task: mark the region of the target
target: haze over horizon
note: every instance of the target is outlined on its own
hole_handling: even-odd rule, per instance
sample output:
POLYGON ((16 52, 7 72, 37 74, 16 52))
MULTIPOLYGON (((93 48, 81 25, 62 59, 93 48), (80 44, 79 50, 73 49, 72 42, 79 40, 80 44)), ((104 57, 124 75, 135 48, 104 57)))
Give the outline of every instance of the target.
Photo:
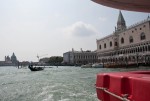
MULTIPOLYGON (((119 13, 119 10, 117 9, 106 7, 95 3, 90 0, 60 0, 44 0, 0 0, 0 15, 1 13, 0 20, 0 44, 1 48, 0 55, 0 61, 3 61, 5 56, 10 55, 14 52, 20 62, 25 60, 32 61, 38 61, 37 54, 40 56, 47 54, 49 55, 43 57, 58 56, 62 56, 64 52, 70 51, 73 47, 75 51, 76 50, 80 50, 81 47, 84 50, 92 50, 92 51, 96 50, 96 39, 98 39, 108 35, 112 33, 115 29, 119 13)), ((129 11, 124 11, 123 9, 122 13, 125 19, 127 27, 141 21, 147 18, 148 13, 135 12, 129 11)))

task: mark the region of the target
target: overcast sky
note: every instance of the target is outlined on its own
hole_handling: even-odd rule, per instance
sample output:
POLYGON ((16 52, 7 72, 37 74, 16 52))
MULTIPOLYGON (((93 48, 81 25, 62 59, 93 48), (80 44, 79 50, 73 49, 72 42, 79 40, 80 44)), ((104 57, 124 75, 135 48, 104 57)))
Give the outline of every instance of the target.
MULTIPOLYGON (((44 57, 56 56, 63 56, 63 53, 69 51, 73 48, 76 50, 80 50, 81 47, 84 50, 96 50, 96 40, 112 33, 115 29, 116 23, 118 18, 119 10, 103 6, 95 3, 90 0, 0 0, 0 57, 0 61, 4 61, 4 56, 10 55, 14 52, 20 62, 25 60, 32 61, 37 61, 37 53, 40 57, 45 54, 49 54, 44 57)), ((127 27, 133 24, 143 20, 147 18, 148 13, 133 12, 127 11, 122 11, 124 17, 126 21, 127 27)))

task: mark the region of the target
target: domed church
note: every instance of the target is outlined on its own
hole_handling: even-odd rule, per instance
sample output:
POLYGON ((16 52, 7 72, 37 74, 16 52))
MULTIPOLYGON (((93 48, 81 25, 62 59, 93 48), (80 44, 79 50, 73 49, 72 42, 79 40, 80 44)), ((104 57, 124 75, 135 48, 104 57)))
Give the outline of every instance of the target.
POLYGON ((13 53, 11 57, 11 60, 13 64, 16 64, 18 62, 17 58, 14 53, 13 53))

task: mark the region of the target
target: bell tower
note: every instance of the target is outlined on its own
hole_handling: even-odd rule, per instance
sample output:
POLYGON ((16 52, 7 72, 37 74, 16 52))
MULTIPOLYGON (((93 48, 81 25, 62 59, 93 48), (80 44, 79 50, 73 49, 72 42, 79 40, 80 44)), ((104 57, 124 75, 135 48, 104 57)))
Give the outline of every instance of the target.
POLYGON ((125 29, 126 29, 126 23, 122 14, 120 10, 119 13, 117 24, 117 31, 121 31, 125 29))

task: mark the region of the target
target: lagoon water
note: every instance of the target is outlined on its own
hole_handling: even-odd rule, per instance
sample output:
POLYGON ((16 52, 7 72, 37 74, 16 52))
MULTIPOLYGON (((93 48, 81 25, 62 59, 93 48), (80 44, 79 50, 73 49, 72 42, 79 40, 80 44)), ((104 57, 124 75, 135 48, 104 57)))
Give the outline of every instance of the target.
POLYGON ((149 70, 149 68, 145 68, 141 67, 141 68, 122 69, 118 68, 117 69, 97 68, 88 68, 74 67, 70 67, 64 66, 66 67, 60 67, 46 68, 42 71, 32 72, 27 68, 18 69, 15 67, 0 67, 0 101, 98 101, 96 94, 96 92, 94 86, 96 79, 96 74, 102 72, 107 72, 124 71, 128 71, 139 70, 144 69, 149 70))

